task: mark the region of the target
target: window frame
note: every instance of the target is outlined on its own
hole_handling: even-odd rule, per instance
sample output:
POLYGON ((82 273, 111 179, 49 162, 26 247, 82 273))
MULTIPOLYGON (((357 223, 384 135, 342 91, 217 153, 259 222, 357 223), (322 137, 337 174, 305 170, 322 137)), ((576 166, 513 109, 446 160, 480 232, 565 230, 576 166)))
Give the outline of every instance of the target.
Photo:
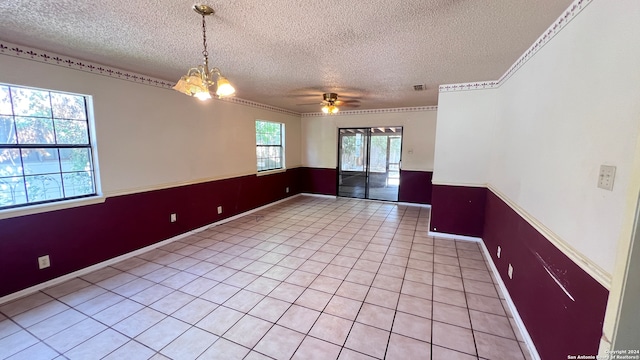
POLYGON ((281 122, 257 119, 255 121, 256 156, 256 163, 257 175, 262 175, 277 172, 281 172, 286 170, 285 155, 285 123, 281 122), (280 139, 280 144, 260 144, 258 141, 258 123, 264 123, 275 124, 279 125, 280 139), (279 148, 279 153, 280 167, 273 167, 261 168, 259 163, 261 159, 266 159, 259 156, 258 155, 260 148, 279 148))
POLYGON ((95 128, 92 97, 88 95, 69 92, 65 91, 5 83, 0 83, 0 86, 8 88, 11 110, 11 114, 4 114, 0 115, 6 118, 10 118, 16 143, 0 143, 0 151, 7 150, 18 151, 20 172, 11 177, 20 178, 24 188, 26 202, 0 207, 0 219, 37 213, 103 202, 104 198, 101 192, 100 179, 98 167, 95 128), (48 109, 50 116, 42 116, 30 114, 22 115, 16 112, 12 89, 24 89, 34 91, 46 92, 49 100, 48 109), (51 131, 54 137, 53 143, 45 142, 38 142, 20 143, 20 138, 17 120, 22 119, 43 119, 51 122, 51 131), (55 177, 59 176, 61 182, 58 184, 60 197, 33 201, 29 201, 29 193, 27 189, 27 180, 29 176, 55 177), (28 174, 25 168, 24 150, 45 149, 55 154, 52 160, 44 160, 57 162, 57 164, 51 163, 58 169, 49 172, 38 174, 28 174), (56 115, 52 99, 53 94, 83 98, 84 118, 68 118, 56 115), (78 143, 69 142, 58 143, 58 127, 66 121, 77 121, 86 122, 86 142, 78 143), (64 169, 62 151, 69 149, 86 149, 89 166, 89 170, 74 170, 64 169), (69 189, 65 188, 65 175, 74 173, 88 173, 90 181, 91 192, 79 195, 66 195, 69 189))

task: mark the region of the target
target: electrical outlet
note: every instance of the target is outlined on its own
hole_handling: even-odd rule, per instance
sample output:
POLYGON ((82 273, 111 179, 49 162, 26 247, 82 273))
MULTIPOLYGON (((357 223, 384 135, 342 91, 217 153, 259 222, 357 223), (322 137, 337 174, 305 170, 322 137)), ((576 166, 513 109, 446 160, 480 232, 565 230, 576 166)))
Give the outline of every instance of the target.
POLYGON ((217 212, 218 214, 222 214, 223 211, 222 206, 218 206, 217 208, 217 212))
POLYGON ((289 193, 289 187, 286 187, 285 192, 288 193, 289 193))
POLYGON ((508 275, 511 280, 513 277, 513 267, 510 263, 509 265, 508 270, 508 275))
POLYGON ((613 189, 614 180, 615 176, 616 168, 615 166, 601 165, 599 174, 598 187, 603 189, 612 191, 613 189))
POLYGON ((501 256, 501 248, 499 245, 497 248, 497 258, 500 258, 501 256))
POLYGON ((170 216, 170 220, 172 223, 177 221, 177 215, 176 213, 172 213, 170 216))
POLYGON ((50 260, 49 255, 45 255, 45 256, 38 257, 38 261, 39 269, 42 269, 50 267, 50 260))

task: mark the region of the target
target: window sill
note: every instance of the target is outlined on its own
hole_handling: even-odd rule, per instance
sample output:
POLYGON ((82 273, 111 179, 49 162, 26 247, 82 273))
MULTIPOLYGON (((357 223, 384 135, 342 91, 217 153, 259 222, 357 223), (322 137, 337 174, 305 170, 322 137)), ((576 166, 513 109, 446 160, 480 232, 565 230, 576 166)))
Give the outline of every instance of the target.
POLYGON ((24 207, 0 210, 0 219, 7 219, 21 216, 30 215, 66 209, 95 204, 102 203, 106 200, 103 195, 96 195, 96 196, 84 198, 68 200, 50 203, 26 206, 24 207))
POLYGON ((282 168, 280 169, 268 170, 264 171, 260 171, 256 173, 256 176, 261 176, 273 174, 277 173, 281 173, 286 172, 287 169, 286 168, 282 168))

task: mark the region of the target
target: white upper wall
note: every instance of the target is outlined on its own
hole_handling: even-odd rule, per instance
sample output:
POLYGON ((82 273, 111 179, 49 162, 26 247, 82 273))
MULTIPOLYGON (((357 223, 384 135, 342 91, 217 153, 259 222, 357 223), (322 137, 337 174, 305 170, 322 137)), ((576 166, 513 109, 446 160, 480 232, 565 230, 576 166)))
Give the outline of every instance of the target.
POLYGON ((488 175, 491 146, 496 118, 496 97, 495 90, 487 90, 483 91, 467 91, 440 93, 439 98, 438 124, 436 131, 435 158, 435 168, 432 184, 466 185, 475 186, 486 184, 488 175))
POLYGON ((105 196, 135 192, 256 173, 255 119, 267 120, 286 123, 286 167, 291 168, 301 166, 300 129, 300 117, 229 102, 213 100, 203 102, 169 89, 160 88, 9 56, 0 56, 0 82, 89 95, 93 97, 96 139, 102 189, 105 196))
POLYGON ((403 111, 398 110, 382 113, 347 114, 334 116, 306 116, 302 118, 302 162, 304 166, 320 168, 337 168, 338 128, 364 127, 403 126, 402 163, 402 170, 433 171, 433 163, 437 110, 403 111))
POLYGON ((497 89, 440 93, 434 183, 463 183, 488 184, 504 195, 533 221, 546 228, 569 249, 573 249, 610 275, 613 271, 617 245, 621 232, 628 192, 633 153, 640 128, 640 73, 637 69, 640 62, 640 43, 636 37, 640 32, 640 5, 634 0, 607 1, 594 0, 539 51, 497 89), (600 164, 615 165, 617 169, 613 192, 596 188, 600 164), (495 126, 482 129, 477 122, 495 116, 495 126), (477 136, 487 137, 484 141, 473 139, 477 136), (486 108, 478 104, 485 101, 486 108))

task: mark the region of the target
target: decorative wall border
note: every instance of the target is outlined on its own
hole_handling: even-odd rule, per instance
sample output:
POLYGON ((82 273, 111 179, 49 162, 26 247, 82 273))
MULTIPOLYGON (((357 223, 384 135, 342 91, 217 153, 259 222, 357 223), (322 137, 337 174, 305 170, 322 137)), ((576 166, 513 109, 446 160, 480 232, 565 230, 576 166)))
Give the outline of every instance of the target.
POLYGON ((547 43, 556 35, 574 18, 594 0, 575 0, 565 11, 527 50, 498 80, 492 81, 487 81, 471 83, 451 84, 439 85, 439 92, 447 92, 458 91, 475 90, 499 87, 540 50, 547 43))
MULTIPOLYGON (((175 83, 161 79, 151 77, 141 74, 78 59, 25 46, 15 44, 0 40, 0 55, 5 55, 57 66, 127 81, 171 90, 175 83)), ((222 100, 233 103, 295 116, 300 116, 300 113, 235 97, 230 97, 222 100)))
POLYGON ((41 50, 5 42, 0 40, 0 54, 21 58, 71 69, 115 78, 123 80, 162 88, 171 89, 175 84, 161 79, 149 77, 141 74, 126 71, 91 62, 81 60, 53 53, 45 52, 41 50))
POLYGON ((470 90, 476 90, 485 89, 496 88, 500 86, 500 81, 484 81, 486 82, 466 83, 453 84, 439 85, 439 92, 463 91, 470 90))
POLYGON ((436 106, 423 106, 419 107, 408 107, 396 108, 374 109, 353 110, 341 111, 336 114, 330 115, 320 112, 306 113, 302 113, 301 116, 304 117, 332 116, 358 115, 371 114, 394 113, 412 112, 425 111, 437 111, 438 107, 436 106))

